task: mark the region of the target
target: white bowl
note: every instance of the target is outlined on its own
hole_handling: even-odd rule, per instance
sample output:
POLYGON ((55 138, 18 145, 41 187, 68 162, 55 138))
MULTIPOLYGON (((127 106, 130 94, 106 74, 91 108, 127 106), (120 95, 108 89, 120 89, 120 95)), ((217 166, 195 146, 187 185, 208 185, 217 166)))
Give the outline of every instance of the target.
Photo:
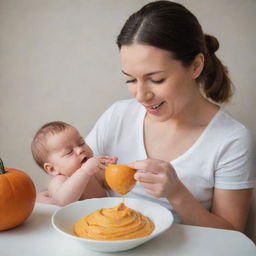
POLYGON ((118 205, 123 199, 116 197, 107 197, 105 198, 100 198, 88 199, 83 201, 79 201, 68 205, 61 208, 56 211, 52 217, 52 224, 54 228, 62 234, 70 238, 71 239, 76 240, 82 244, 87 248, 95 251, 108 252, 122 251, 130 249, 140 245, 159 235, 168 229, 172 225, 173 221, 173 216, 171 212, 167 209, 159 204, 144 200, 141 199, 125 198, 125 203, 128 207, 140 212, 151 219, 155 226, 154 231, 148 236, 142 238, 125 240, 106 241, 98 240, 87 239, 76 236, 73 231, 73 227, 74 223, 82 217, 100 208, 112 208, 118 205))

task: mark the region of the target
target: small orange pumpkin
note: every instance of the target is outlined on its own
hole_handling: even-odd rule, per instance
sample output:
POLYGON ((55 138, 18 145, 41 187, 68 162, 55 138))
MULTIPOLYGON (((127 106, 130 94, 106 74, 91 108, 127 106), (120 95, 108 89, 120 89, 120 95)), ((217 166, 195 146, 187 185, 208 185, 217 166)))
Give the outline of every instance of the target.
POLYGON ((105 170, 105 178, 107 183, 112 190, 121 194, 122 196, 129 192, 133 187, 135 185, 136 181, 134 178, 134 173, 135 175, 136 170, 126 165, 112 164, 108 164, 108 165, 105 170))
POLYGON ((0 231, 6 230, 14 227, 24 222, 31 214, 33 210, 35 203, 36 195, 36 191, 35 186, 30 177, 25 173, 19 170, 11 168, 5 168, 1 159, 0 160, 0 231))

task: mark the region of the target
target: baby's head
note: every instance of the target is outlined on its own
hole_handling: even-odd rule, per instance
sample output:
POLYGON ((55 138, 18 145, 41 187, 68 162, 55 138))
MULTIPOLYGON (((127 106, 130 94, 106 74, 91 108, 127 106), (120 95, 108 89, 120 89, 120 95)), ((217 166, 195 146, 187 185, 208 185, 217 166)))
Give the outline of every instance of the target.
POLYGON ((31 145, 31 149, 33 157, 37 164, 49 174, 55 176, 61 174, 67 176, 72 175, 76 170, 80 168, 83 163, 89 158, 93 156, 93 153, 89 146, 86 144, 83 138, 80 134, 76 128, 71 125, 64 122, 59 121, 55 121, 46 124, 41 127, 37 132, 34 137, 31 145))

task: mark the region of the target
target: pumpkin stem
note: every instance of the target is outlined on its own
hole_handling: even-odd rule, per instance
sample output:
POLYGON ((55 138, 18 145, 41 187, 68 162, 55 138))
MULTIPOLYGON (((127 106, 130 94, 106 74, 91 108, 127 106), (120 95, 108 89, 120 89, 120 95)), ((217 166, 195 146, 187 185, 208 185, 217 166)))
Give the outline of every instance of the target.
POLYGON ((3 162, 0 157, 0 174, 5 174, 6 173, 3 162))

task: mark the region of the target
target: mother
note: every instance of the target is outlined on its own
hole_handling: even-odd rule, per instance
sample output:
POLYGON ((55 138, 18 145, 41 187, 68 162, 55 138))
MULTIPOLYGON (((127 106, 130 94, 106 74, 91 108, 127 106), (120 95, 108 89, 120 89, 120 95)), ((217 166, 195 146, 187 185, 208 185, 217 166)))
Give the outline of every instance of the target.
MULTIPOLYGON (((87 138, 87 142, 94 151, 95 155, 117 155, 120 163, 126 163, 139 170, 135 175, 138 185, 126 196, 143 198, 157 202, 172 210, 175 216, 176 220, 186 224, 238 230, 243 231, 245 226, 255 179, 253 171, 252 140, 247 129, 221 108, 219 104, 228 101, 232 93, 230 80, 227 74, 227 70, 215 54, 219 46, 217 39, 212 36, 204 34, 196 17, 182 5, 167 1, 156 1, 148 4, 132 15, 126 22, 117 39, 117 44, 120 50, 122 71, 126 78, 126 84, 134 99, 125 100, 116 102, 102 115, 87 138)), ((111 190, 109 195, 115 195, 111 190)))

